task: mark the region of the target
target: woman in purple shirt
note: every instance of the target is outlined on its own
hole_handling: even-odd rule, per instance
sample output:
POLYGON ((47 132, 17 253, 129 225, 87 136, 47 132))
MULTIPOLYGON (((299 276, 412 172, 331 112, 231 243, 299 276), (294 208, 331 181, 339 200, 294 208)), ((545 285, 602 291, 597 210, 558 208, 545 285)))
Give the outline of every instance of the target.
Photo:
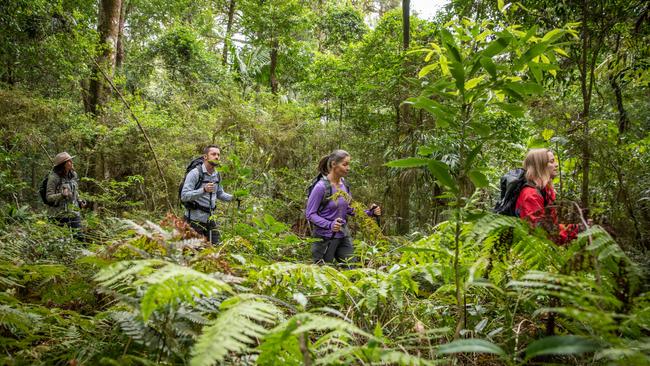
MULTIPOLYGON (((353 254, 352 240, 347 225, 347 215, 354 215, 354 211, 343 197, 333 200, 327 198, 341 189, 349 195, 349 189, 344 179, 348 175, 350 168, 350 154, 343 150, 336 150, 319 161, 319 174, 314 183, 308 198, 306 210, 306 218, 314 226, 313 235, 323 240, 312 244, 312 257, 315 263, 321 264, 325 262, 331 263, 335 260, 339 262, 349 262, 353 254)), ((381 208, 373 204, 366 214, 373 216, 381 216, 381 208)))

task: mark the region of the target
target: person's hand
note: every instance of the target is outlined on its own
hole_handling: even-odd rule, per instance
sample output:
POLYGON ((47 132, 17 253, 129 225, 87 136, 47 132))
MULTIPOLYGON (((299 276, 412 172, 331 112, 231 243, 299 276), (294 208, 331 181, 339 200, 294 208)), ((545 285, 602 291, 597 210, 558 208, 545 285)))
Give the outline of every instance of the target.
POLYGON ((63 197, 68 198, 69 198, 71 194, 70 190, 66 187, 64 187, 61 194, 62 194, 63 197))
POLYGON ((339 218, 336 218, 334 222, 333 221, 332 230, 334 232, 338 232, 341 230, 343 223, 343 219, 339 218))
POLYGON ((375 204, 372 204, 370 208, 370 210, 373 214, 373 215, 377 216, 381 216, 381 207, 375 204))
POLYGON ((215 191, 215 187, 214 183, 207 183, 204 187, 204 192, 206 192, 211 193, 215 191))
POLYGON ((79 200, 79 204, 80 208, 82 208, 83 209, 87 207, 87 201, 83 200, 79 200))

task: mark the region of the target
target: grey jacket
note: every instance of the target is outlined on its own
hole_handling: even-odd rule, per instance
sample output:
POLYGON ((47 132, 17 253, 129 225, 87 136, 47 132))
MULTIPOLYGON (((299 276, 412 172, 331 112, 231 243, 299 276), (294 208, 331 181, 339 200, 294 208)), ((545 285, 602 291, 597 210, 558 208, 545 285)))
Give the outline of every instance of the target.
MULTIPOLYGON (((195 189, 200 178, 198 168, 191 170, 187 175, 181 193, 181 201, 186 202, 195 202, 199 205, 214 210, 217 199, 224 201, 232 201, 234 197, 230 194, 224 192, 223 188, 219 183, 219 174, 215 171, 210 175, 202 163, 199 167, 203 172, 203 182, 195 189), (212 194, 205 192, 203 187, 209 182, 216 183, 215 190, 212 194)), ((199 209, 186 210, 185 215, 193 221, 198 221, 207 224, 210 213, 204 211, 199 209)))
POLYGON ((55 204, 52 206, 48 206, 48 214, 53 217, 72 217, 79 216, 79 194, 77 174, 73 171, 62 177, 52 171, 49 175, 48 178, 46 194, 47 200, 55 204), (62 193, 65 187, 72 193, 68 198, 64 197, 62 193))

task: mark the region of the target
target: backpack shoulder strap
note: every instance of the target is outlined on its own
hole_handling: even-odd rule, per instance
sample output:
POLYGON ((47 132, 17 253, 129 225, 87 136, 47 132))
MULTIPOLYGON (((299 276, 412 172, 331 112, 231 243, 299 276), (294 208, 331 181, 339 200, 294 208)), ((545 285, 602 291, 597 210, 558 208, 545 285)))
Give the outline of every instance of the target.
POLYGON ((329 198, 332 194, 332 188, 330 183, 327 177, 320 177, 322 178, 318 181, 323 183, 324 185, 324 189, 323 196, 321 202, 319 206, 318 212, 322 211, 328 203, 329 202, 329 198))
POLYGON ((202 167, 202 165, 200 165, 195 168, 196 170, 197 168, 199 176, 196 183, 194 188, 195 190, 199 188, 202 184, 204 179, 204 173, 202 167))

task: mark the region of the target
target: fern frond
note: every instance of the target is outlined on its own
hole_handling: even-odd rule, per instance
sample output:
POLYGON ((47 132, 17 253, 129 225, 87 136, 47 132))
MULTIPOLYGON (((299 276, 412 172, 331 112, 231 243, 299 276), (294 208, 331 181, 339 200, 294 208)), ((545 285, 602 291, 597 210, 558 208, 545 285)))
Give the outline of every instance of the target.
POLYGON ((602 293, 593 278, 588 278, 536 271, 530 271, 519 280, 512 281, 507 285, 519 291, 529 291, 536 295, 555 296, 565 301, 569 304, 580 307, 590 307, 597 310, 601 305, 617 306, 621 303, 616 298, 608 294, 602 293))
POLYGON ((467 237, 468 242, 481 243, 488 236, 495 231, 512 227, 514 228, 522 226, 522 221, 515 217, 494 214, 488 213, 483 217, 476 221, 467 237))
POLYGON ((189 365, 196 366, 212 365, 224 361, 228 353, 239 353, 250 348, 258 339, 263 337, 268 332, 262 324, 275 324, 283 315, 282 311, 274 305, 262 299, 249 297, 244 298, 236 297, 228 300, 222 304, 223 311, 211 325, 204 328, 192 351, 192 358, 189 365))
POLYGON ((0 305, 0 327, 4 328, 11 332, 12 334, 17 335, 21 333, 27 333, 35 328, 42 318, 38 315, 5 305, 0 305))
POLYGON ((327 266, 310 265, 304 264, 280 262, 262 268, 256 276, 258 287, 264 290, 270 290, 273 296, 287 289, 290 285, 296 287, 306 288, 312 291, 319 291, 324 294, 336 292, 351 286, 352 284, 344 274, 334 268, 327 266))
POLYGON ((154 268, 164 265, 166 262, 155 259, 148 259, 150 260, 126 261, 121 261, 112 265, 102 269, 95 275, 94 280, 99 283, 102 287, 113 289, 117 289, 124 286, 130 286, 137 276, 152 272, 154 268))

